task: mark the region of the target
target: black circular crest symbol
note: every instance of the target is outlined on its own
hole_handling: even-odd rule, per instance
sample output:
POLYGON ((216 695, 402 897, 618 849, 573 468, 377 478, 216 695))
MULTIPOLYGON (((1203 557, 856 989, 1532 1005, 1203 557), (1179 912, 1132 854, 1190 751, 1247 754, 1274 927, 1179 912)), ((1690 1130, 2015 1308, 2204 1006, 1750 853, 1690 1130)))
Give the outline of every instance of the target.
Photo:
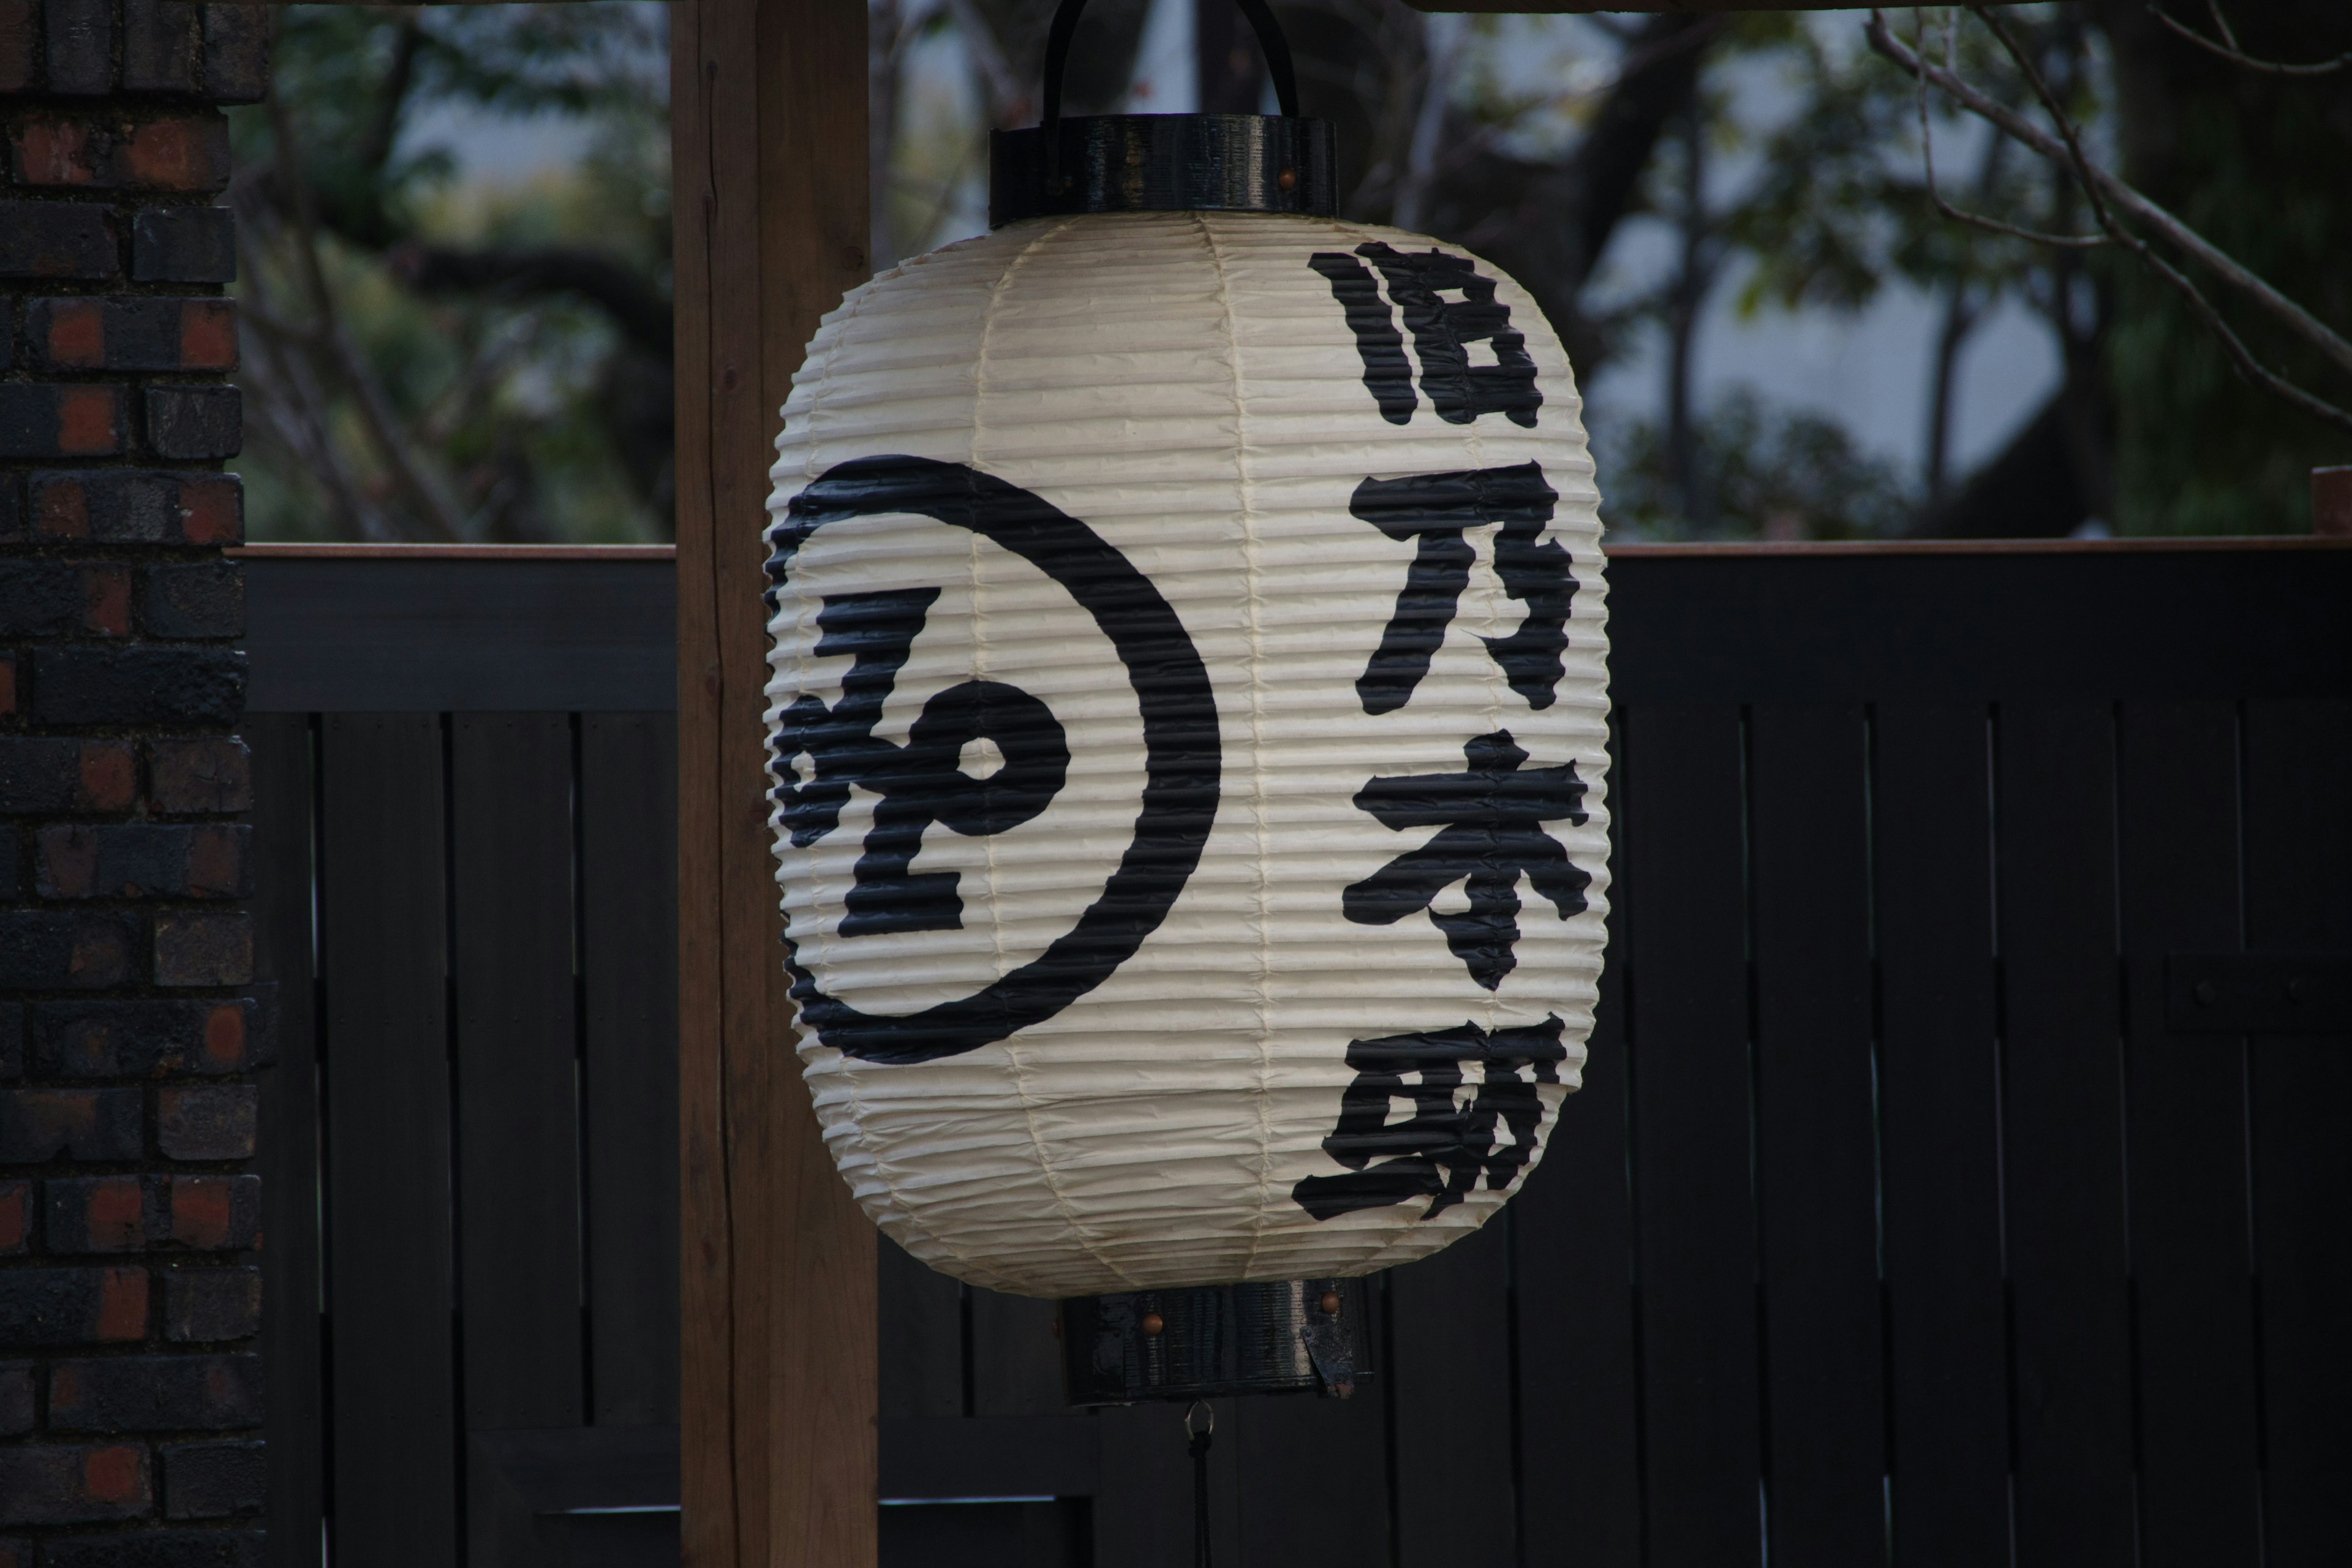
MULTIPOLYGON (((905 456, 877 456, 839 463, 795 495, 772 541, 770 606, 800 547, 826 524, 887 513, 922 516, 982 535, 1037 567, 1071 595, 1114 646, 1139 704, 1147 776, 1130 842, 1093 904, 1037 957, 969 996, 900 1016, 868 1014, 825 994, 788 938, 786 961, 803 1020, 824 1044, 869 1062, 911 1064, 967 1052, 1053 1016, 1108 978, 1160 925, 1197 866, 1218 806, 1221 761, 1217 712, 1206 668, 1176 613, 1148 578, 1092 529, 1027 491, 967 466, 905 456)), ((772 791, 794 844, 807 846, 834 827, 854 781, 884 795, 857 875, 877 893, 862 910, 853 889, 841 934, 955 928, 961 923, 952 879, 908 872, 923 828, 937 820, 961 832, 997 832, 1036 816, 1062 784, 1068 758, 1059 725, 1034 697, 994 682, 970 681, 934 696, 902 749, 870 735, 936 588, 827 596, 817 652, 856 656, 841 700, 829 710, 811 695, 797 699, 769 742, 772 763, 806 752, 819 764, 813 781, 772 791), (984 785, 954 772, 952 747, 977 734, 1000 739, 1010 764, 984 785)))

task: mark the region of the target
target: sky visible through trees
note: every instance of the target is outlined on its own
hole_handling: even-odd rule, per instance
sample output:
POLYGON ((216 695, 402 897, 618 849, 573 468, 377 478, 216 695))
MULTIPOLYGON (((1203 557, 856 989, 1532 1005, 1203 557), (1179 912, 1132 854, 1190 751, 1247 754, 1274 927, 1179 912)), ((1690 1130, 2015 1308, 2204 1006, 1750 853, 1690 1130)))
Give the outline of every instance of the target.
MULTIPOLYGON (((2352 275, 2339 265, 2352 225, 2339 174, 2352 148, 2352 73, 2324 68, 2352 44, 2352 23, 2328 0, 2227 8, 2182 0, 2169 21, 2135 0, 1889 14, 1874 39, 1867 11, 1697 17, 1424 16, 1392 0, 1278 0, 1309 111, 1339 121, 1347 216, 1412 226, 1488 257, 1536 292, 1578 364, 1614 536, 1660 539, 2301 531, 2307 468, 2352 460, 2352 275), (2090 194, 2057 138, 2074 132, 2085 171, 2119 176, 2290 300, 2282 308, 2090 194), (2054 156, 1992 130, 1981 105, 2033 121, 2054 156)), ((278 13, 273 100, 236 113, 249 506, 256 538, 572 542, 663 540, 671 529, 667 34, 659 4, 592 3, 420 7, 294 6, 278 13)), ((1049 0, 871 0, 876 258, 887 263, 984 227, 984 132, 1034 121, 1049 0)), ((1226 0, 1092 0, 1071 58, 1073 112, 1257 110, 1266 96, 1254 42, 1226 0)))

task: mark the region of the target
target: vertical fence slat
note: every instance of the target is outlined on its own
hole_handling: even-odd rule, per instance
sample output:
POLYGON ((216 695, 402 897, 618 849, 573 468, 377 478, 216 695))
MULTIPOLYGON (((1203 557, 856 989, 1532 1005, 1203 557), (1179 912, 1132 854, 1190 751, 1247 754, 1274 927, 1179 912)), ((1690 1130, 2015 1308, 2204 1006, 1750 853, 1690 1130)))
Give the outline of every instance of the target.
POLYGON ((955 1419, 962 1416, 964 1379, 961 1287, 955 1279, 927 1268, 886 1237, 877 1242, 877 1275, 879 1413, 883 1419, 955 1419))
POLYGON ((466 1421, 469 1430, 572 1426, 583 1421, 574 993, 571 729, 565 714, 458 714, 452 729, 452 774, 460 1237, 466 1421))
POLYGON ((974 1414, 981 1416, 1055 1415, 1066 1414, 1059 1342, 1055 1333, 1058 1308, 1055 1301, 1016 1296, 976 1288, 971 1291, 974 1414))
POLYGON ((312 755, 308 715, 257 713, 243 725, 253 769, 254 923, 257 976, 273 992, 276 1064, 263 1076, 257 1146, 265 1209, 263 1351, 268 1387, 268 1503, 267 1541, 270 1568, 318 1568, 321 1539, 323 1403, 319 1276, 317 1075, 312 957, 312 755))
MULTIPOLYGON (((1153 1403, 1101 1410, 1097 1416, 1100 1440, 1100 1485, 1093 1506, 1094 1559, 1098 1565, 1133 1564, 1135 1568, 1189 1568, 1195 1562, 1192 1468, 1181 1424, 1187 1407, 1178 1403, 1153 1403)), ((1240 1529, 1244 1416, 1235 1399, 1212 1401, 1216 1424, 1210 1467, 1213 1551, 1217 1563, 1244 1563, 1240 1529)))
POLYGON ((1998 889, 2003 1024, 2005 1211, 2014 1341, 2018 1552, 2022 1562, 2126 1568, 2134 1562, 2133 1451, 2116 911, 2114 731, 2108 706, 2015 704, 1999 713, 1998 889))
POLYGON ((1720 1568, 1759 1561, 1760 1465, 1746 984, 1740 726, 1729 705, 1659 705, 1629 712, 1622 731, 1640 795, 1626 832, 1633 959, 1629 979, 1649 1552, 1654 1568, 1720 1568))
MULTIPOLYGON (((2340 1560, 2352 1528, 2352 1155, 2348 1155, 2345 1120, 2352 1101, 2352 1046, 2338 1037, 2263 1036, 2251 1042, 2257 1264, 2260 1284, 2266 1457, 2265 1525, 2269 1563, 2289 1568, 2340 1560)), ((2253 951, 2345 953, 2352 942, 2352 702, 2258 701, 2246 710, 2246 937, 2253 951)))
POLYGON ((458 1552, 450 1171, 451 1141, 447 1030, 443 743, 436 714, 331 714, 322 730, 321 938, 326 1022, 323 1044, 330 1231, 329 1307, 333 1386, 332 1557, 338 1568, 394 1568, 456 1561, 458 1552))
POLYGON ((2163 969, 2166 953, 2231 952, 2240 942, 2236 711, 2230 703, 2137 703, 2125 708, 2120 727, 2120 868, 2126 956, 2131 1240, 2137 1312, 2142 1563, 2148 1568, 2252 1568, 2260 1561, 2254 1340, 2248 1211, 2244 1041, 2237 1037, 2169 1035, 2165 1028, 2163 969))
MULTIPOLYGON (((1611 938, 1580 1089, 1566 1101, 1543 1160, 1511 1205, 1517 1357, 1520 1533, 1525 1568, 1635 1568, 1641 1554, 1641 1501, 1632 1279, 1633 1221, 1627 1166, 1627 1075, 1623 981, 1626 887, 1613 889, 1611 938)), ((1612 831, 1622 839, 1628 799, 1622 769, 1612 776, 1612 831)))
POLYGON ((1759 707, 1751 713, 1749 752, 1757 1011, 1759 1228, 1764 1293, 1769 1458, 1769 1534, 1774 1560, 1821 1565, 1873 1563, 1885 1558, 1885 1432, 1877 1247, 1864 733, 1860 708, 1759 707))
MULTIPOLYGON (((1239 1412, 1234 1445, 1240 1568, 1289 1568, 1307 1563, 1383 1564, 1390 1561, 1389 1502, 1386 1467, 1386 1403, 1389 1381, 1385 1367, 1359 1384, 1349 1400, 1297 1395, 1251 1400, 1239 1412)), ((1373 1347, 1379 1345, 1378 1288, 1367 1290, 1370 1315, 1362 1329, 1373 1347)))
POLYGON ((1878 707, 1873 721, 1874 875, 1880 993, 1885 1268, 1887 1278, 1895 1559, 1901 1568, 1975 1568, 2009 1560, 2008 1378, 2002 1265, 1987 721, 1982 707, 1878 707))
POLYGON ((677 1090, 676 963, 676 722, 668 713, 590 713, 580 717, 582 963, 586 1104, 586 1185, 593 1419, 597 1425, 675 1425, 678 1420, 677 1090))
POLYGON ((1498 1219, 1431 1258, 1390 1272, 1388 1295, 1393 1348, 1388 1375, 1393 1437, 1397 1561, 1404 1568, 1445 1568, 1466 1563, 1510 1563, 1516 1557, 1517 1510, 1513 1479, 1507 1226, 1498 1219))

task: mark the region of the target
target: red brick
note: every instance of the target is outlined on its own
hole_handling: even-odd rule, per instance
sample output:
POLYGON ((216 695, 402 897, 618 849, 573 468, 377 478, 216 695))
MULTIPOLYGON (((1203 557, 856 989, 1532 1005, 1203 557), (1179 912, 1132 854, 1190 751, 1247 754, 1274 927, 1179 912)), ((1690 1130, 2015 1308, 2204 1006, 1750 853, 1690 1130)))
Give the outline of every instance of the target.
POLYGON ((168 1237, 173 1243, 194 1250, 213 1251, 242 1249, 258 1245, 257 1204, 259 1178, 252 1176, 173 1176, 166 1184, 170 1222, 168 1237))
POLYGON ((70 566, 58 563, 21 558, 0 559, 0 635, 65 635, 75 631, 126 636, 130 628, 131 576, 126 568, 108 565, 70 566))
POLYGON ((244 536, 241 480, 236 475, 190 477, 180 487, 180 510, 183 536, 189 543, 226 545, 239 543, 244 536))
POLYGON ((133 750, 125 742, 39 738, 0 738, 0 813, 67 813, 122 811, 133 803, 136 784, 133 750))
POLYGON ((46 351, 48 367, 59 369, 103 369, 106 362, 106 342, 104 301, 89 299, 36 302, 37 310, 46 305, 46 351))
POLYGON ((79 121, 39 120, 22 125, 14 138, 17 180, 26 184, 37 186, 85 186, 100 179, 101 172, 98 160, 102 152, 103 139, 92 136, 90 128, 79 121))
POLYGON ((68 1524, 132 1519, 148 1515, 153 1509, 148 1454, 143 1445, 109 1445, 0 1447, 0 1523, 25 1525, 68 1524))
POLYGON ((36 1004, 30 1010, 31 1059, 40 1076, 67 1079, 152 1077, 239 1072, 259 1064, 265 1030, 247 1019, 258 1006, 253 1000, 215 1001, 107 1001, 36 1004))
MULTIPOLYGON (((247 889, 247 858, 250 829, 240 825, 177 825, 135 823, 116 825, 64 824, 40 827, 35 837, 40 862, 37 885, 43 896, 50 899, 186 897, 220 898, 242 896, 247 889)), ((159 950, 164 946, 159 929, 159 950)))
POLYGON ((20 92, 31 84, 37 36, 34 21, 35 0, 0 0, 0 93, 20 92))
POLYGON ((182 310, 178 367, 186 371, 226 370, 234 369, 239 360, 235 305, 224 300, 195 300, 184 302, 182 310))
POLYGON ((147 1335, 149 1276, 145 1268, 39 1268, 0 1270, 0 1342, 19 1349, 141 1342, 147 1335))
POLYGON ((47 1183, 47 1241, 50 1251, 62 1255, 136 1251, 143 1249, 148 1236, 147 1195, 139 1177, 127 1175, 57 1180, 47 1183))
POLYGON ((123 153, 123 183, 146 189, 181 191, 210 191, 225 186, 229 172, 226 121, 215 114, 200 117, 159 119, 136 126, 131 132, 123 153))
POLYGON ((79 474, 38 476, 35 481, 33 507, 36 529, 51 538, 81 539, 89 537, 89 508, 85 479, 79 474))
POLYGON ((133 754, 126 743, 106 742, 80 742, 79 764, 79 798, 77 803, 79 808, 94 811, 128 810, 136 797, 136 775, 133 754))
POLYGON ((122 396, 120 388, 71 386, 58 388, 58 450, 64 456, 104 456, 119 451, 121 446, 122 396))
POLYGON ((107 1278, 101 1289, 98 1338, 103 1341, 136 1342, 145 1337, 149 1295, 149 1276, 143 1268, 117 1268, 105 1271, 107 1278))
POLYGON ((126 984, 134 977, 140 934, 137 920, 119 912, 65 913, 46 911, 0 911, 0 988, 58 989, 100 989, 126 984))
POLYGON ((24 1253, 29 1246, 32 1194, 30 1183, 22 1181, 0 1182, 0 1256, 24 1253))
POLYGON ((202 1252, 242 1251, 260 1246, 260 1178, 250 1175, 181 1175, 142 1178, 125 1175, 51 1179, 46 1184, 46 1243, 51 1255, 67 1256, 178 1248, 202 1252))
POLYGON ((102 636, 127 637, 131 630, 131 574, 120 568, 86 568, 81 574, 84 630, 102 636))
POLYGON ((247 1007, 236 1002, 215 1005, 207 1015, 203 1036, 205 1060, 224 1071, 236 1070, 245 1065, 247 1041, 247 1007))
POLYGON ((110 468, 89 471, 37 472, 31 476, 29 511, 35 531, 44 539, 89 539, 95 542, 218 544, 236 542, 242 536, 241 486, 236 476, 160 470, 110 468))
POLYGON ((0 458, 105 457, 121 451, 126 437, 126 402, 122 387, 108 385, 61 385, 16 383, 0 384, 0 458))

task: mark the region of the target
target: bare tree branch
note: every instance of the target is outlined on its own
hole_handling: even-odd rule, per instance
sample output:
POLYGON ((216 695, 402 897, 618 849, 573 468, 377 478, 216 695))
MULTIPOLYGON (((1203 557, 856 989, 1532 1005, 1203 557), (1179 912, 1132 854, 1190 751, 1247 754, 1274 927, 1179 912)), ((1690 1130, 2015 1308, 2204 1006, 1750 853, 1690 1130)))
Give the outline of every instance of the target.
MULTIPOLYGON (((2081 160, 2078 175, 2096 200, 2145 226, 2207 268, 2339 367, 2352 374, 2352 343, 2140 192, 2095 163, 2081 160)), ((1864 34, 1874 50, 1909 74, 1921 75, 1953 100, 2049 161, 2074 167, 2078 160, 2067 142, 1992 99, 1954 74, 1920 58, 1895 37, 1880 10, 1874 8, 1864 34)))
MULTIPOLYGON (((2312 394, 2263 366, 2195 283, 2117 220, 2108 198, 2135 198, 2153 211, 2161 212, 2128 186, 2092 163, 2084 153, 2077 128, 2030 56, 1990 7, 1970 6, 2007 52, 2059 131, 2063 161, 2089 200, 2102 230, 2177 291, 2248 381, 2313 416, 2352 432, 2352 414, 2312 394)), ((1874 48, 1892 58, 1889 48, 1901 49, 1880 12, 1874 10, 1868 34, 1874 48)), ((1963 86, 1950 71, 1938 71, 1920 56, 1911 56, 1911 68, 1923 79, 1932 72, 1944 90, 1946 79, 1963 86)), ((2048 136, 2021 120, 2046 142, 2048 136)))
MULTIPOLYGON (((1917 116, 1922 141, 1925 191, 1937 212, 1948 219, 2004 236, 2052 247, 2084 248, 2100 247, 2111 242, 2105 234, 2081 236, 2055 234, 2029 229, 1981 214, 1961 211, 1946 201, 1938 187, 1935 167, 1932 121, 1928 106, 1927 78, 1925 72, 1916 74, 1917 116)), ((1948 70, 1957 67, 1957 49, 1948 12, 1946 58, 1948 70)), ((1926 59, 1925 19, 1919 18, 1921 34, 1917 46, 1919 58, 1926 59)))
POLYGON ((2151 16, 2169 31, 2209 53, 2248 70, 2284 77, 2313 77, 2331 74, 2352 67, 2352 50, 2325 61, 2304 64, 2266 61, 2245 54, 2241 47, 2217 0, 2209 0, 2209 10, 2221 39, 2218 42, 2180 22, 2152 0, 2147 8, 2151 16))

